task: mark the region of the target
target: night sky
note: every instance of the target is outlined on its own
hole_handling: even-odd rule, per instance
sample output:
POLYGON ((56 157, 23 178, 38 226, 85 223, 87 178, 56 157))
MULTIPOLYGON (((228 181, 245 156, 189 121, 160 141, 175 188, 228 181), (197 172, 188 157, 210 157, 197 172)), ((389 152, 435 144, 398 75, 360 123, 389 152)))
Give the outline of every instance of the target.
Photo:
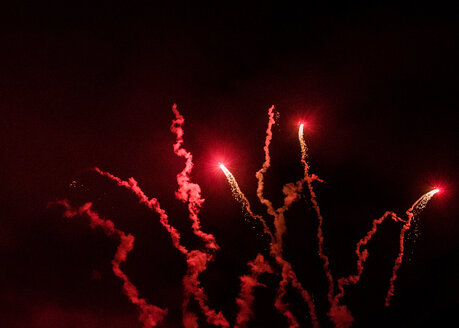
MULTIPOLYGON (((402 216, 415 200, 436 186, 442 189, 427 205, 406 237, 405 254, 389 309, 383 305, 391 272, 398 251, 401 223, 385 221, 367 247, 370 253, 360 284, 348 288, 344 301, 355 318, 354 327, 441 327, 457 320, 459 287, 457 194, 458 142, 457 134, 459 33, 457 12, 445 4, 389 1, 305 1, 301 4, 259 1, 243 3, 218 1, 177 3, 170 1, 126 2, 42 1, 35 4, 14 4, 1 9, 0 20, 0 148, 1 210, 0 221, 0 328, 102 328, 141 327, 135 307, 122 292, 122 281, 112 273, 111 262, 120 240, 90 227, 88 217, 63 218, 63 207, 46 205, 51 201, 66 199, 76 207, 90 201, 99 215, 114 222, 116 227, 135 236, 135 244, 122 268, 147 301, 170 311, 160 327, 181 327, 182 278, 186 269, 186 259, 172 245, 168 232, 159 224, 159 216, 143 206, 133 194, 89 169, 96 166, 125 180, 133 176, 148 197, 156 197, 167 212, 171 224, 181 233, 183 244, 192 249, 203 247, 190 228, 186 205, 175 199, 176 177, 186 163, 172 152, 175 135, 169 129, 173 115, 171 108, 175 102, 185 119, 184 147, 193 154, 192 182, 200 184, 205 201, 200 215, 203 231, 213 234, 221 248, 200 278, 210 304, 234 324, 240 276, 248 272, 247 262, 268 247, 245 218, 217 164, 221 161, 232 171, 256 212, 266 216, 266 209, 257 202, 255 173, 263 165, 268 109, 273 103, 279 113, 271 147, 272 164, 265 176, 265 195, 280 207, 283 185, 303 177, 297 133, 299 121, 306 122, 305 135, 308 145, 310 170, 326 182, 314 184, 324 221, 325 250, 336 278, 355 273, 355 245, 371 227, 372 221, 390 209, 402 216)), ((327 318, 326 281, 317 252, 317 221, 307 194, 288 211, 284 256, 291 263, 303 285, 313 294, 321 327, 334 327, 327 318)), ((248 327, 288 327, 285 320, 272 305, 279 276, 267 274, 260 279, 267 287, 255 289, 255 317, 248 327)), ((292 289, 286 298, 302 327, 311 327, 306 305, 292 289)), ((189 308, 199 315, 199 327, 209 327, 193 301, 189 308)))

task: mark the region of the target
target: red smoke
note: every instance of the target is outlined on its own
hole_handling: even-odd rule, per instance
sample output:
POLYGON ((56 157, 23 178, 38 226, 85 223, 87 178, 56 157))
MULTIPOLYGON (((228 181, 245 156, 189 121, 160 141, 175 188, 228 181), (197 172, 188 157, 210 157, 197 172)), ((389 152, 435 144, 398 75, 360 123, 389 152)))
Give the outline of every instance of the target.
POLYGON ((199 250, 194 250, 190 251, 180 244, 180 235, 176 229, 169 224, 166 212, 160 207, 159 203, 155 198, 149 199, 139 187, 136 180, 131 177, 128 181, 124 181, 108 172, 95 168, 96 172, 117 182, 119 186, 123 186, 136 194, 140 201, 159 214, 161 223, 171 235, 174 247, 187 257, 187 272, 183 279, 184 291, 184 298, 182 306, 183 318, 183 323, 186 328, 192 328, 197 327, 197 322, 198 318, 195 314, 188 312, 187 307, 193 295, 206 319, 206 321, 217 326, 225 327, 229 327, 229 324, 221 312, 217 312, 209 307, 207 303, 207 297, 203 289, 200 284, 199 275, 206 270, 208 261, 212 260, 214 251, 219 248, 213 235, 206 233, 202 231, 198 214, 204 201, 201 197, 201 190, 199 185, 190 181, 190 175, 193 167, 192 154, 186 151, 182 146, 184 133, 182 126, 184 122, 184 118, 178 111, 176 105, 171 108, 176 118, 172 122, 171 131, 176 134, 176 142, 174 145, 174 151, 177 155, 186 159, 185 169, 177 175, 177 181, 179 188, 176 194, 176 198, 188 204, 189 216, 192 221, 193 233, 205 242, 205 246, 208 252, 203 252, 199 250))
POLYGON ((265 205, 268 213, 274 217, 275 235, 270 234, 271 238, 271 253, 281 268, 282 279, 279 284, 274 305, 278 311, 286 317, 290 328, 300 327, 297 320, 289 308, 288 304, 284 303, 283 299, 287 292, 286 289, 289 284, 297 290, 308 305, 312 323, 314 327, 318 327, 317 317, 315 311, 315 306, 312 298, 308 292, 303 288, 296 275, 290 263, 283 258, 282 249, 283 251, 283 238, 286 228, 284 213, 288 210, 292 203, 298 199, 303 187, 304 179, 300 180, 295 183, 289 183, 283 186, 284 202, 282 208, 274 209, 271 201, 263 197, 264 181, 264 175, 270 167, 270 160, 269 148, 272 138, 272 127, 275 123, 274 114, 274 106, 271 106, 268 111, 269 117, 264 149, 265 156, 265 160, 260 170, 256 172, 256 177, 258 181, 257 191, 257 195, 261 203, 265 205))
POLYGON ((189 253, 187 257, 188 270, 186 275, 183 279, 184 289, 184 299, 182 307, 183 315, 183 323, 185 327, 190 328, 197 327, 196 316, 186 311, 192 294, 200 307, 208 322, 217 326, 229 327, 229 324, 221 312, 217 313, 207 305, 207 297, 203 289, 200 285, 199 276, 207 267, 208 261, 212 260, 214 252, 219 248, 213 235, 203 232, 198 215, 204 200, 201 196, 201 189, 198 184, 191 182, 190 175, 193 168, 192 154, 182 147, 184 131, 182 127, 185 121, 183 117, 179 112, 175 103, 172 108, 175 118, 172 122, 170 129, 176 136, 176 142, 173 146, 174 152, 180 157, 186 159, 185 167, 177 176, 177 181, 179 188, 176 194, 176 198, 181 201, 188 204, 189 217, 192 222, 192 227, 194 234, 204 241, 206 247, 209 252, 203 252, 196 250, 189 253))
POLYGON ((164 317, 167 313, 167 309, 162 309, 156 306, 148 304, 145 299, 140 298, 136 287, 130 281, 124 272, 120 269, 120 265, 126 261, 127 255, 133 248, 134 240, 133 236, 115 228, 113 222, 109 220, 103 219, 95 212, 91 209, 92 203, 87 203, 80 207, 75 209, 69 204, 67 200, 61 200, 53 203, 54 204, 61 205, 65 207, 64 217, 70 218, 75 216, 84 214, 88 216, 90 220, 90 224, 91 228, 101 227, 107 236, 115 236, 120 239, 120 243, 117 249, 114 257, 112 261, 112 268, 115 275, 123 280, 123 291, 128 297, 131 302, 136 305, 139 311, 139 319, 143 324, 143 328, 148 328, 155 327, 164 317))
POLYGON ((174 151, 177 155, 186 159, 185 167, 177 176, 177 181, 179 188, 176 194, 176 198, 188 204, 189 216, 192 221, 192 227, 195 234, 205 242, 205 246, 211 250, 215 250, 219 248, 213 235, 205 233, 201 230, 200 221, 198 217, 199 212, 204 200, 201 196, 201 189, 199 185, 190 181, 190 175, 194 165, 192 159, 192 154, 182 147, 184 132, 182 126, 184 123, 184 119, 177 109, 175 103, 172 108, 175 117, 170 128, 173 133, 176 134, 176 143, 173 145, 174 151))
POLYGON ((128 179, 128 181, 121 180, 120 178, 108 172, 103 171, 96 167, 93 169, 101 175, 105 176, 117 182, 118 185, 126 188, 133 192, 139 199, 139 202, 144 204, 150 209, 154 211, 159 214, 160 218, 160 222, 166 229, 169 233, 171 237, 174 247, 184 254, 188 254, 188 250, 184 246, 180 244, 180 234, 174 227, 169 224, 168 217, 165 210, 162 209, 157 199, 153 198, 149 199, 141 189, 138 185, 137 181, 132 177, 128 179))
POLYGON ((235 300, 239 308, 239 311, 236 318, 235 328, 241 328, 246 327, 248 322, 253 318, 254 314, 252 307, 255 299, 254 294, 254 288, 258 286, 265 286, 257 281, 259 276, 264 273, 273 273, 272 269, 261 254, 258 254, 254 261, 247 263, 250 267, 250 274, 246 275, 240 277, 241 283, 241 289, 238 298, 235 300))
POLYGON ((367 232, 366 236, 360 240, 357 244, 355 252, 358 258, 356 266, 357 268, 357 274, 346 277, 339 278, 337 282, 340 292, 335 295, 334 299, 334 303, 338 304, 340 299, 345 295, 344 286, 352 284, 353 285, 359 281, 361 276, 364 269, 364 265, 369 255, 368 250, 366 249, 361 250, 362 246, 366 246, 376 232, 379 225, 382 224, 387 217, 391 217, 395 221, 401 221, 394 212, 388 211, 384 213, 384 215, 379 218, 374 220, 372 226, 371 230, 367 232))

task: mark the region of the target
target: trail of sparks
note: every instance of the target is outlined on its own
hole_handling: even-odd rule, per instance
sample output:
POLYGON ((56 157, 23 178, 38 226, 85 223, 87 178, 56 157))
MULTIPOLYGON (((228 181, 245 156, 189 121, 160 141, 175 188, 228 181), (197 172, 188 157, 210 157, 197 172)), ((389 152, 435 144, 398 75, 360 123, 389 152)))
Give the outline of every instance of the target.
POLYGON ((265 219, 261 216, 254 213, 251 209, 250 203, 246 197, 241 190, 237 182, 232 173, 228 170, 224 164, 220 163, 219 166, 224 173, 230 186, 231 191, 233 196, 242 206, 244 214, 253 218, 258 221, 262 223, 264 229, 264 233, 272 238, 272 234, 266 223, 265 219))
POLYGON ((330 308, 329 315, 333 321, 343 322, 342 318, 345 317, 347 321, 353 321, 352 316, 345 306, 337 307, 335 304, 333 299, 334 291, 334 279, 331 273, 330 266, 330 262, 328 257, 324 251, 324 240, 322 227, 323 223, 323 218, 317 201, 317 197, 314 191, 312 183, 316 180, 321 180, 315 175, 310 175, 309 170, 309 166, 306 160, 307 156, 307 146, 305 141, 303 132, 304 124, 300 124, 298 135, 301 151, 301 160, 304 170, 304 179, 306 180, 310 194, 310 199, 318 220, 317 236, 318 242, 318 253, 323 262, 323 266, 324 272, 328 281, 328 300, 330 304, 330 308), (334 319, 335 316, 341 319, 334 319))
POLYGON ((172 122, 170 129, 176 136, 176 142, 173 146, 174 151, 177 156, 182 157, 186 160, 185 168, 177 175, 177 181, 179 188, 176 194, 176 198, 181 201, 188 204, 189 217, 192 222, 192 227, 194 234, 204 241, 207 252, 202 252, 198 250, 194 250, 188 254, 187 259, 188 268, 186 276, 183 278, 184 290, 184 299, 182 304, 183 324, 186 328, 193 328, 198 326, 196 315, 188 311, 188 305, 193 294, 208 322, 215 325, 227 327, 230 325, 221 313, 217 313, 207 305, 207 297, 203 289, 200 285, 199 276, 207 267, 207 263, 213 259, 214 253, 219 247, 213 235, 203 232, 198 215, 204 200, 201 196, 201 189, 198 184, 191 182, 190 175, 194 165, 192 158, 192 154, 182 147, 184 131, 182 127, 185 121, 183 117, 179 112, 175 103, 172 108, 175 118, 172 122))
POLYGON ((120 243, 117 249, 114 257, 112 261, 112 269, 115 275, 123 280, 123 291, 132 303, 137 306, 139 313, 139 321, 142 322, 144 328, 151 328, 157 326, 163 319, 167 313, 167 309, 163 309, 154 305, 148 304, 145 299, 139 297, 138 290, 130 281, 126 274, 121 270, 120 265, 126 261, 127 255, 133 248, 134 238, 131 234, 128 234, 116 228, 111 220, 101 218, 96 212, 92 210, 92 203, 87 203, 78 208, 74 208, 69 204, 67 200, 59 200, 49 205, 60 205, 65 207, 64 217, 69 218, 84 214, 88 216, 90 220, 90 228, 101 227, 107 236, 116 236, 120 239, 120 243))
POLYGON ((400 234, 399 253, 395 261, 395 262, 389 284, 389 288, 385 300, 385 305, 387 308, 390 304, 391 297, 394 293, 395 289, 395 281, 397 277, 397 272, 399 268, 402 263, 404 252, 404 236, 406 231, 410 229, 412 220, 414 216, 420 213, 424 209, 428 202, 440 189, 435 189, 423 195, 406 211, 407 219, 406 223, 403 226, 400 234))

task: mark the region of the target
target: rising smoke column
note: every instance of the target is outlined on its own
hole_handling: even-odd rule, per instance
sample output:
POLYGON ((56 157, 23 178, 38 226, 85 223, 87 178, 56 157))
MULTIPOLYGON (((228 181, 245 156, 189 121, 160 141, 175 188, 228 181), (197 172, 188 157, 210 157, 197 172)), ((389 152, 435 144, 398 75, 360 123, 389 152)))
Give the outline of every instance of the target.
POLYGON ((112 269, 115 275, 123 280, 123 291, 132 303, 137 306, 139 313, 139 321, 142 322, 144 328, 151 328, 157 326, 162 320, 167 313, 167 309, 162 309, 154 305, 148 304, 145 299, 139 297, 138 290, 130 281, 125 273, 120 269, 120 265, 126 261, 127 255, 133 248, 134 240, 134 236, 126 233, 116 228, 113 222, 109 220, 101 218, 96 212, 91 209, 93 203, 87 203, 76 209, 69 205, 68 200, 59 200, 49 205, 61 205, 65 207, 64 217, 69 218, 79 215, 85 214, 89 217, 91 228, 101 227, 107 236, 115 236, 120 239, 120 243, 117 249, 114 257, 112 261, 112 269))
POLYGON ((207 297, 203 289, 200 285, 199 276, 207 267, 207 263, 213 259, 215 251, 219 248, 213 235, 202 231, 200 221, 198 215, 204 200, 201 196, 201 189, 198 184, 191 182, 190 176, 194 165, 192 158, 192 154, 182 147, 184 131, 182 127, 185 121, 183 116, 178 111, 175 103, 172 108, 175 118, 172 122, 170 129, 176 136, 176 142, 173 146, 174 151, 177 156, 182 157, 186 160, 185 167, 177 176, 177 181, 179 188, 175 194, 177 199, 188 204, 189 217, 192 222, 192 227, 194 234, 204 242, 207 252, 203 252, 199 250, 194 250, 187 255, 187 273, 183 279, 184 289, 184 298, 182 306, 183 320, 183 325, 187 328, 193 328, 198 326, 196 315, 188 311, 188 306, 193 294, 208 322, 219 326, 228 327, 228 323, 221 313, 217 313, 207 305, 207 297))
POLYGON ((409 230, 411 226, 412 219, 424 209, 428 202, 436 193, 441 191, 437 188, 423 195, 406 211, 407 217, 407 221, 403 226, 401 230, 400 239, 400 244, 399 253, 395 261, 395 262, 389 284, 389 288, 385 300, 385 305, 387 308, 390 304, 390 297, 394 294, 395 288, 394 284, 397 277, 397 272, 402 262, 403 257, 404 253, 404 238, 405 232, 409 230))

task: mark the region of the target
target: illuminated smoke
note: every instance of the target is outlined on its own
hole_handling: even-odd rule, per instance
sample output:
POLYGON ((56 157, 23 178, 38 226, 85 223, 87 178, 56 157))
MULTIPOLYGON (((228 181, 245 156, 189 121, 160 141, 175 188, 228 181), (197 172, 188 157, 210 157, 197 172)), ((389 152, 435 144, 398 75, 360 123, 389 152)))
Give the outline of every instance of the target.
POLYGON ((304 169, 304 177, 307 183, 310 194, 310 199, 313 207, 316 213, 318 220, 317 236, 318 242, 318 252, 320 257, 323 261, 323 265, 324 271, 328 281, 329 287, 328 298, 331 305, 333 301, 334 287, 334 282, 329 266, 330 264, 328 256, 324 252, 324 240, 322 228, 323 222, 323 218, 321 214, 320 210, 312 184, 313 181, 319 179, 314 175, 309 175, 309 166, 306 160, 307 154, 307 148, 306 143, 304 139, 303 130, 304 124, 301 124, 299 128, 299 133, 298 133, 301 150, 301 161, 303 165, 304 169))
POLYGON ((176 136, 176 142, 173 146, 174 151, 177 156, 182 157, 186 160, 185 167, 177 176, 177 181, 179 188, 176 194, 176 198, 181 201, 188 204, 189 217, 192 222, 192 227, 194 234, 204 241, 206 247, 209 252, 202 252, 197 249, 187 254, 187 273, 183 279, 184 289, 184 299, 182 304, 183 324, 186 328, 192 328, 197 327, 197 316, 188 311, 188 305, 193 294, 208 322, 217 326, 228 327, 229 325, 222 313, 217 313, 207 305, 207 297, 203 289, 200 285, 199 276, 202 272, 206 270, 208 262, 213 259, 214 251, 219 248, 213 235, 203 232, 198 215, 204 200, 201 196, 201 189, 198 184, 191 182, 190 175, 193 168, 192 154, 182 147, 184 131, 182 127, 185 121, 183 117, 179 112, 175 103, 172 108, 175 118, 172 122, 170 129, 176 136))
POLYGON ((166 229, 169 233, 171 237, 174 247, 180 251, 183 254, 187 255, 189 251, 180 243, 180 234, 174 227, 170 225, 166 211, 162 209, 157 199, 153 198, 149 199, 138 185, 137 181, 132 177, 125 181, 114 175, 108 172, 103 171, 96 167, 95 166, 94 170, 101 175, 109 178, 115 181, 120 186, 126 188, 135 194, 138 198, 140 203, 144 204, 150 209, 156 212, 160 217, 160 222, 166 229))
POLYGON ((236 301, 239 308, 239 311, 236 317, 235 328, 242 328, 246 327, 248 322, 253 318, 254 314, 252 307, 255 299, 254 294, 254 288, 260 286, 265 286, 258 281, 260 275, 264 273, 273 273, 271 266, 267 263, 262 255, 258 254, 254 261, 247 263, 250 267, 250 274, 246 275, 240 277, 241 283, 241 289, 236 301))
POLYGON ((120 269, 120 265, 126 261, 127 255, 133 248, 134 238, 131 234, 127 234, 115 227, 113 222, 109 220, 101 218, 96 212, 91 209, 93 203, 87 203, 76 209, 69 205, 68 200, 61 200, 50 204, 61 205, 65 207, 64 217, 69 218, 79 215, 85 214, 89 217, 91 228, 101 227, 107 236, 115 236, 120 239, 120 243, 117 249, 114 257, 112 261, 112 269, 115 275, 123 280, 123 291, 132 303, 137 306, 139 313, 139 321, 142 322, 144 328, 149 328, 157 326, 163 319, 167 313, 167 309, 162 309, 157 306, 148 304, 145 299, 140 298, 136 287, 130 281, 125 273, 120 269))
POLYGON ((271 158, 270 160, 269 148, 272 138, 272 127, 275 123, 274 114, 274 105, 268 109, 268 117, 269 115, 268 126, 266 132, 265 144, 264 146, 265 160, 260 170, 256 172, 256 177, 258 181, 257 190, 257 195, 261 203, 265 205, 269 214, 274 216, 275 212, 273 208, 272 203, 263 196, 264 182, 264 175, 267 171, 270 166, 271 158))
POLYGON ((393 212, 387 211, 384 215, 377 219, 373 220, 373 222, 371 230, 367 232, 366 236, 360 240, 357 244, 355 252, 357 256, 357 274, 352 275, 345 277, 340 278, 337 282, 340 292, 335 295, 334 300, 334 304, 338 304, 340 299, 345 295, 344 286, 350 285, 354 285, 360 280, 362 273, 364 269, 364 265, 369 255, 367 248, 362 250, 362 247, 366 246, 373 236, 377 231, 378 226, 383 223, 386 218, 391 217, 395 221, 400 221, 397 215, 393 212))
POLYGON ((179 188, 176 194, 176 198, 188 204, 189 216, 193 223, 192 224, 193 232, 205 242, 205 246, 211 250, 215 250, 219 248, 212 234, 204 233, 201 229, 201 225, 198 216, 201 207, 205 200, 201 196, 201 189, 199 185, 190 181, 190 175, 194 165, 192 154, 182 147, 184 132, 182 126, 184 123, 184 119, 177 109, 175 103, 172 108, 175 117, 170 128, 173 133, 176 134, 176 143, 173 145, 174 151, 177 155, 186 159, 185 167, 177 176, 177 181, 179 188))
POLYGON ((437 193, 441 190, 437 188, 420 197, 406 212, 407 216, 407 221, 403 226, 400 234, 399 253, 395 261, 395 262, 389 284, 389 288, 385 300, 385 305, 387 308, 390 304, 390 299, 393 294, 394 296, 395 286, 395 281, 397 277, 397 272, 399 268, 402 263, 404 252, 404 236, 406 231, 410 229, 412 220, 414 216, 419 214, 425 207, 430 199, 437 193))

